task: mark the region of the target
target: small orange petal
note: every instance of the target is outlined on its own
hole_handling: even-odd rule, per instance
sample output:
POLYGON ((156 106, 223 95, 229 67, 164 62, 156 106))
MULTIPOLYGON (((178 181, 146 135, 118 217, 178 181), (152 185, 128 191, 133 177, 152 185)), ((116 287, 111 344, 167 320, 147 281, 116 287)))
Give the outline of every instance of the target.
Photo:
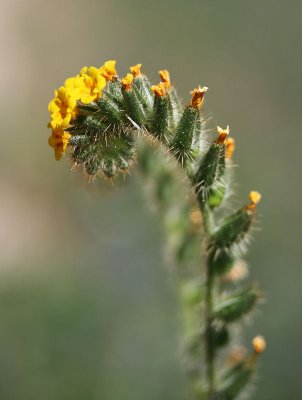
POLYGON ((142 75, 141 71, 140 71, 142 64, 137 64, 134 66, 130 67, 131 74, 132 74, 134 78, 135 78, 142 75))
POLYGON ((230 131, 229 127, 228 125, 226 129, 222 129, 222 128, 218 126, 217 128, 218 138, 216 139, 216 143, 219 144, 226 144, 227 137, 230 131))
POLYGON ((228 137, 225 144, 225 156, 227 159, 231 159, 235 150, 235 142, 234 138, 228 137))
POLYGON ((161 82, 157 85, 153 85, 151 88, 152 92, 158 97, 162 97, 166 96, 166 87, 165 83, 161 82))
POLYGON ((123 87, 126 91, 130 91, 132 86, 133 79, 133 75, 129 73, 126 75, 127 76, 123 78, 121 82, 123 87))
POLYGON ((171 88, 171 84, 170 75, 168 71, 169 70, 160 70, 159 73, 160 77, 162 81, 165 85, 167 90, 169 90, 171 88))
POLYGON ((254 338, 252 341, 252 345, 255 352, 255 353, 260 354, 266 349, 266 341, 264 337, 259 335, 255 337, 254 338))
POLYGON ((256 207, 256 205, 260 202, 261 198, 262 197, 260 193, 256 191, 251 191, 249 196, 250 202, 250 203, 247 207, 247 208, 249 211, 253 211, 256 207))
POLYGON ((195 89, 191 92, 192 98, 191 103, 192 107, 199 109, 202 107, 205 93, 208 91, 208 87, 203 87, 199 86, 199 87, 195 89))

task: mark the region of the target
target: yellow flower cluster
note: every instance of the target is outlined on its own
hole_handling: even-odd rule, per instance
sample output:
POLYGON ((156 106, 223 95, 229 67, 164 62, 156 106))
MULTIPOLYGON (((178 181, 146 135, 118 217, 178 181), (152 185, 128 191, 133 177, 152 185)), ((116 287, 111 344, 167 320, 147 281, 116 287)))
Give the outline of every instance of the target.
POLYGON ((49 104, 48 109, 51 115, 51 120, 48 126, 52 129, 52 134, 49 139, 49 145, 54 148, 56 160, 60 160, 61 156, 65 153, 70 134, 63 130, 68 127, 71 120, 76 114, 77 101, 81 101, 83 104, 87 104, 102 96, 102 91, 106 85, 106 82, 111 80, 116 74, 115 63, 117 62, 113 60, 108 60, 104 65, 99 68, 93 67, 84 67, 79 74, 74 77, 69 78, 65 81, 65 85, 56 90, 55 89, 54 98, 49 104))

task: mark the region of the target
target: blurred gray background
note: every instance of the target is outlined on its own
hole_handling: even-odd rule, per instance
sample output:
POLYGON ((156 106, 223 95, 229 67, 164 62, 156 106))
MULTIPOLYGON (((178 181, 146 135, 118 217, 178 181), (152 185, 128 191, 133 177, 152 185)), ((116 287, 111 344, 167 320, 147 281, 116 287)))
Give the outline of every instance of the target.
POLYGON ((189 386, 179 360, 179 342, 180 334, 178 296, 173 276, 164 258, 163 232, 158 219, 147 207, 135 170, 123 185, 114 187, 102 182, 86 183, 83 177, 71 173, 67 157, 58 163, 47 143, 48 102, 66 77, 76 74, 84 64, 100 66, 107 59, 117 59, 119 73, 123 75, 131 65, 141 62, 146 73, 156 82, 158 69, 167 68, 182 98, 188 102, 190 90, 200 83, 209 86, 205 107, 211 129, 229 124, 237 145, 235 156, 238 198, 243 202, 252 188, 263 194, 255 236, 248 258, 252 276, 265 290, 267 301, 245 332, 246 344, 257 333, 265 334, 268 342, 267 352, 263 355, 254 400, 301 399, 302 320, 301 269, 301 118, 302 62, 301 39, 302 2, 298 0, 142 1, 70 1, 1 0, 0 29, 1 54, 0 73, 1 86, 0 217, 0 397, 6 400, 102 399, 107 400, 178 400, 191 399, 189 386))

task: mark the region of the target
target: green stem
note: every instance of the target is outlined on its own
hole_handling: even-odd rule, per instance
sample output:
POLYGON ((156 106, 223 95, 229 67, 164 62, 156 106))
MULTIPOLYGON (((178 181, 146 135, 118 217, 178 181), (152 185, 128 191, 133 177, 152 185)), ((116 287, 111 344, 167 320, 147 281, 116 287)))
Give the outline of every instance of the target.
POLYGON ((206 323, 205 332, 205 345, 206 363, 207 373, 206 371, 207 381, 207 396, 208 400, 210 400, 214 392, 214 382, 215 378, 214 361, 214 347, 212 331, 212 326, 213 320, 212 316, 213 306, 213 297, 214 277, 210 269, 208 263, 206 273, 207 274, 206 281, 206 286, 205 309, 205 319, 206 323))
MULTIPOLYGON (((214 363, 215 353, 215 343, 213 343, 213 335, 212 331, 213 317, 213 301, 214 279, 214 275, 210 267, 210 264, 207 260, 206 269, 206 283, 205 306, 205 324, 206 322, 204 339, 205 351, 206 368, 207 390, 207 399, 210 400, 214 394, 215 386, 215 367, 214 363)), ((210 236, 212 229, 211 212, 206 204, 200 204, 200 207, 203 217, 204 232, 207 239, 210 236)))

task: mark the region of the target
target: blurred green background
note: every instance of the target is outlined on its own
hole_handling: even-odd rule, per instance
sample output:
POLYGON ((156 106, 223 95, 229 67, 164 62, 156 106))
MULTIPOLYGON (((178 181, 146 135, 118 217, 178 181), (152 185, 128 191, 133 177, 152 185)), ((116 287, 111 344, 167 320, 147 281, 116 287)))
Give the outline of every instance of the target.
POLYGON ((157 217, 148 209, 135 170, 123 185, 114 187, 102 182, 88 183, 79 175, 71 174, 67 158, 57 164, 47 143, 48 103, 55 89, 69 76, 76 74, 83 65, 100 65, 107 59, 118 59, 118 72, 123 75, 131 65, 141 62, 146 73, 156 82, 158 69, 168 68, 181 97, 187 102, 190 90, 200 83, 209 86, 205 107, 210 127, 229 124, 237 145, 235 160, 240 167, 236 171, 238 198, 243 202, 252 188, 263 194, 255 236, 248 258, 252 275, 265 290, 267 300, 245 332, 246 344, 257 333, 265 334, 269 346, 262 360, 254 400, 301 399, 302 276, 301 261, 301 105, 302 73, 301 29, 302 4, 301 0, 139 1, 135 0, 87 1, 72 0, 44 2, 31 0, 2 2, 0 18, 1 65, 1 116, 0 179, 0 398, 6 400, 106 399, 111 400, 191 400, 189 387, 179 360, 180 331, 178 297, 173 275, 164 259, 163 233, 157 217))

